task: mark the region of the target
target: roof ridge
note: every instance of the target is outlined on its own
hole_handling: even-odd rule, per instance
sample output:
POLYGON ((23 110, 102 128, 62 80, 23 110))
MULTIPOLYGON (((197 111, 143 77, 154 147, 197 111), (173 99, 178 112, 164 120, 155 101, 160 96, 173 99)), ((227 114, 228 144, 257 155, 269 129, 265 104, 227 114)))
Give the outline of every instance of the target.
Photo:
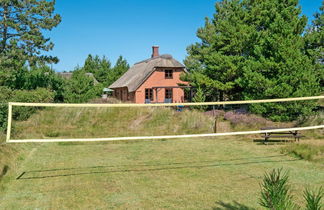
POLYGON ((139 64, 144 62, 148 62, 155 59, 159 58, 168 59, 173 59, 172 55, 168 54, 162 54, 162 55, 151 58, 146 59, 139 62, 137 62, 133 65, 139 64))

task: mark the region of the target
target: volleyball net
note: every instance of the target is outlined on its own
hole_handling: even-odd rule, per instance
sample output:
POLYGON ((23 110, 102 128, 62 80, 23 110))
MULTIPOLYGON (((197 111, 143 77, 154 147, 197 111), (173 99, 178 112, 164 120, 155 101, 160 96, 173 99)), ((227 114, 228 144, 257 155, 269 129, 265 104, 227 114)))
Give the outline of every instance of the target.
POLYGON ((277 123, 253 114, 249 113, 248 106, 252 104, 273 103, 288 103, 324 99, 324 96, 314 96, 310 97, 289 98, 256 100, 188 103, 131 104, 125 104, 121 103, 113 104, 74 104, 52 103, 30 103, 10 102, 8 105, 8 117, 6 143, 54 142, 83 142, 106 141, 121 141, 163 139, 181 139, 239 135, 257 135, 265 133, 278 132, 311 130, 324 128, 324 123, 320 121, 315 121, 306 126, 296 126, 296 123, 277 123), (16 121, 16 116, 32 110, 33 114, 24 121, 16 121))

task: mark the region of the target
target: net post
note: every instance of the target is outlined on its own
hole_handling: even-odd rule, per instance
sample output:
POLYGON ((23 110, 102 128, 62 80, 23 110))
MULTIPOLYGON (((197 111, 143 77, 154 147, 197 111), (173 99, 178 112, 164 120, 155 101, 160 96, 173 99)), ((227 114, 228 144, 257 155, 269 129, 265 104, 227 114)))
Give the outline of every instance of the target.
POLYGON ((8 104, 8 120, 7 129, 6 142, 9 142, 11 133, 11 129, 12 117, 12 104, 10 101, 8 104))

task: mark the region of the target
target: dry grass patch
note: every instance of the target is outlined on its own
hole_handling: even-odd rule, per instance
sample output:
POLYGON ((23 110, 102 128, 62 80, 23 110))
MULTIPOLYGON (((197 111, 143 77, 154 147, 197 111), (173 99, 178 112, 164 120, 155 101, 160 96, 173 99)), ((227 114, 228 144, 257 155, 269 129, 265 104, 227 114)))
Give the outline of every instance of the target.
POLYGON ((324 140, 309 140, 307 141, 302 141, 301 143, 297 144, 289 144, 289 145, 282 148, 282 152, 285 153, 289 154, 308 161, 324 162, 324 140))

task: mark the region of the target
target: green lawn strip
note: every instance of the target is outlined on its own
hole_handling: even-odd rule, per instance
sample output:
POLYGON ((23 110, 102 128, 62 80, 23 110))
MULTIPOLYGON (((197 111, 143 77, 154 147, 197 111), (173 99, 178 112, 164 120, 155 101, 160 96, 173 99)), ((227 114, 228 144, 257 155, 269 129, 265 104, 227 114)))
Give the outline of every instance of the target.
POLYGON ((13 175, 7 184, 6 191, 1 193, 0 209, 18 209, 22 207, 28 209, 67 208, 105 208, 109 207, 120 208, 160 208, 183 209, 211 208, 226 204, 233 204, 238 203, 250 207, 258 208, 258 200, 260 189, 259 184, 265 171, 280 167, 289 170, 291 177, 291 184, 298 203, 302 203, 301 192, 306 185, 319 186, 324 173, 321 165, 301 160, 281 154, 278 145, 263 146, 255 144, 249 139, 239 141, 234 138, 215 138, 213 139, 203 139, 152 141, 113 144, 105 143, 76 144, 72 145, 48 144, 41 145, 36 152, 23 161, 17 174, 26 173, 17 181, 13 175))

